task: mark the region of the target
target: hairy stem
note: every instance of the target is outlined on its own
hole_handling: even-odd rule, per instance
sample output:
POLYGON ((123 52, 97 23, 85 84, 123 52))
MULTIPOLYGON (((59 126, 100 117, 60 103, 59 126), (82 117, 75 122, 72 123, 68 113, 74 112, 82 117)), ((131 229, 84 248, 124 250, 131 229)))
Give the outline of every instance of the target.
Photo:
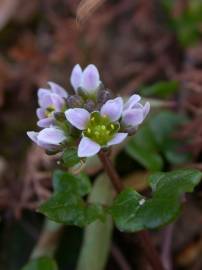
MULTIPOLYGON (((137 233, 139 238, 146 257, 153 269, 154 270, 164 270, 164 268, 159 255, 154 246, 148 231, 142 231, 138 233, 137 233)), ((104 169, 108 175, 114 187, 119 194, 124 188, 123 182, 121 180, 118 174, 111 161, 108 157, 104 151, 100 151, 99 156, 101 162, 102 162, 104 169)))

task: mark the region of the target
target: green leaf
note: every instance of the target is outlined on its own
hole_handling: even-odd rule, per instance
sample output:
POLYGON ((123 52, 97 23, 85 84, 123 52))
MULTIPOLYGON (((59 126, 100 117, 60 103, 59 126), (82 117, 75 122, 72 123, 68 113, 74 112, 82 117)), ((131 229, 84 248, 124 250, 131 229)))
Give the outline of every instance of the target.
POLYGON ((89 193, 91 189, 91 184, 89 179, 86 175, 82 173, 79 175, 75 176, 67 172, 62 171, 60 170, 56 170, 53 175, 53 183, 54 191, 57 192, 63 192, 76 193, 81 196, 83 196, 89 193))
POLYGON ((58 268, 54 260, 50 258, 46 257, 40 257, 42 258, 38 258, 31 261, 25 266, 21 269, 24 270, 58 270, 58 268))
POLYGON ((158 171, 162 170, 164 164, 163 157, 170 163, 174 165, 178 165, 189 161, 191 157, 190 153, 185 153, 182 149, 184 142, 175 136, 174 137, 174 133, 188 120, 182 115, 167 111, 164 111, 150 118, 137 132, 128 143, 125 148, 127 153, 141 164, 147 169, 151 171, 158 171))
POLYGON ((147 126, 143 126, 128 143, 125 148, 127 153, 150 171, 158 171, 162 169, 163 165, 163 160, 158 150, 153 133, 152 133, 150 128, 147 126))
POLYGON ((167 224, 176 218, 180 211, 181 199, 184 192, 192 192, 195 186, 201 181, 202 173, 196 170, 187 169, 185 170, 178 170, 166 173, 158 173, 150 176, 149 183, 153 190, 153 194, 151 198, 147 199, 142 196, 132 189, 126 189, 117 196, 112 206, 109 210, 113 217, 118 228, 122 231, 134 232, 146 229, 153 229, 167 224))
POLYGON ((69 173, 58 170, 54 174, 53 178, 54 194, 49 200, 45 202, 40 206, 39 211, 45 215, 50 219, 58 223, 67 224, 71 225, 84 226, 92 222, 97 219, 104 219, 104 212, 102 207, 98 204, 87 204, 81 197, 88 194, 91 189, 91 185, 88 177, 83 174, 76 176, 72 175, 69 173))
POLYGON ((173 18, 172 22, 173 26, 173 30, 176 31, 177 37, 180 42, 184 47, 188 47, 193 45, 200 39, 201 35, 201 28, 200 30, 201 25, 202 19, 201 19, 202 5, 201 1, 195 0, 197 1, 191 0, 193 1, 189 1, 189 3, 187 7, 181 15, 174 18, 173 18))
POLYGON ((72 167, 80 162, 80 159, 77 154, 77 149, 75 148, 67 148, 69 149, 65 149, 65 150, 62 157, 63 165, 66 167, 72 167))
POLYGON ((141 96, 142 95, 146 97, 149 96, 157 96, 163 98, 167 97, 176 92, 179 88, 179 82, 177 81, 160 81, 150 86, 145 86, 140 89, 141 96))
POLYGON ((90 223, 99 218, 102 219, 103 215, 103 212, 101 206, 97 205, 86 205, 82 199, 77 196, 79 195, 66 192, 58 192, 58 193, 52 196, 48 201, 44 203, 40 206, 39 211, 44 214, 50 219, 56 222, 64 224, 80 226, 81 227, 86 225, 90 223))
POLYGON ((166 111, 160 113, 151 119, 148 124, 152 132, 155 139, 156 143, 158 146, 158 150, 161 151, 166 160, 173 165, 179 165, 187 162, 191 160, 191 154, 187 152, 183 151, 183 145, 185 144, 185 140, 183 143, 183 140, 176 137, 176 130, 180 128, 181 128, 181 126, 187 122, 187 120, 185 116, 181 114, 177 114, 172 112, 166 111))

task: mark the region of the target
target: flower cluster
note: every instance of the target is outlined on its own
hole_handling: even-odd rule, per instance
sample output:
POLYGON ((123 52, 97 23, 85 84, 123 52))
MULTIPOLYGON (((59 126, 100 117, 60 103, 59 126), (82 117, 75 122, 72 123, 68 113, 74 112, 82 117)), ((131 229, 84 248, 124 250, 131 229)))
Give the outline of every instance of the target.
POLYGON ((70 95, 60 86, 52 82, 49 82, 50 89, 46 89, 42 88, 38 90, 38 99, 39 107, 36 112, 39 119, 37 124, 42 130, 38 132, 31 131, 27 133, 32 140, 40 146, 50 152, 58 152, 69 147, 78 147, 78 157, 88 157, 97 154, 102 148, 109 147, 113 145, 121 143, 128 135, 134 134, 138 127, 143 121, 147 115, 150 109, 150 104, 147 102, 144 106, 140 103, 141 97, 136 94, 132 95, 126 102, 120 97, 113 97, 111 91, 106 89, 100 79, 99 73, 95 65, 88 65, 83 71, 78 63, 73 69, 70 80, 75 93, 74 95, 70 95))

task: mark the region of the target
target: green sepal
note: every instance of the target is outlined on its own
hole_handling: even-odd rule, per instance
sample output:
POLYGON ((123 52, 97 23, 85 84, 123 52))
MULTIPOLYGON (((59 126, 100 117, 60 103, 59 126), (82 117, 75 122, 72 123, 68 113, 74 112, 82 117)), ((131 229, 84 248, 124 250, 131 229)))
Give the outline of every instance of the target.
POLYGON ((80 162, 80 158, 78 156, 77 152, 77 148, 69 147, 71 148, 66 148, 63 153, 62 158, 62 163, 65 167, 70 168, 68 167, 72 167, 80 162))

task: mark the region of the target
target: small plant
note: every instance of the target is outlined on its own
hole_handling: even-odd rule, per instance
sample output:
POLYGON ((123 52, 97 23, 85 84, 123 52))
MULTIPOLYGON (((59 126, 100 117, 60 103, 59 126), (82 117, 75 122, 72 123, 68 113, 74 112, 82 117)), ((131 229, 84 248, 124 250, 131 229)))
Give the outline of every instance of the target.
MULTIPOLYGON (((136 157, 150 168, 149 161, 138 147, 138 140, 134 140, 137 130, 147 116, 150 110, 150 102, 141 103, 141 97, 135 94, 125 100, 121 97, 114 96, 110 90, 106 89, 100 78, 97 68, 93 65, 88 65, 83 71, 80 66, 76 65, 72 72, 70 80, 75 92, 73 95, 68 94, 62 87, 49 81, 50 89, 39 89, 38 94, 39 107, 37 111, 38 120, 37 124, 42 130, 38 132, 31 131, 27 133, 31 140, 46 150, 50 154, 59 154, 60 163, 67 167, 74 167, 85 163, 88 158, 97 154, 117 193, 116 197, 112 203, 105 205, 101 203, 87 202, 84 197, 92 192, 92 185, 89 178, 82 173, 74 174, 60 170, 54 171, 53 182, 54 191, 52 196, 40 206, 39 211, 55 222, 79 226, 85 226, 97 220, 104 222, 109 215, 112 217, 118 229, 123 232, 138 232, 147 257, 154 269, 164 269, 160 259, 151 242, 149 235, 143 230, 158 228, 173 221, 180 211, 181 199, 184 192, 192 192, 195 186, 200 182, 202 174, 198 170, 188 169, 182 169, 169 172, 156 172, 149 177, 149 184, 153 195, 149 198, 144 197, 133 189, 125 187, 108 156, 109 147, 122 143, 128 136, 135 136, 129 142, 126 149, 129 154, 136 157), (150 249, 146 248, 149 240, 150 249)), ((155 142, 155 133, 153 128, 146 126, 139 137, 139 141, 152 159, 154 155, 159 159, 156 147, 163 145, 162 140, 157 144, 144 144, 144 140, 155 142), (151 136, 144 137, 149 129, 151 129, 151 136)), ((163 119, 172 120, 172 115, 164 115, 163 119)), ((170 158, 170 152, 164 147, 166 157, 170 158)), ((150 167, 156 169, 161 169, 162 161, 159 165, 150 167)), ((170 125, 169 129, 175 126, 170 125)))

